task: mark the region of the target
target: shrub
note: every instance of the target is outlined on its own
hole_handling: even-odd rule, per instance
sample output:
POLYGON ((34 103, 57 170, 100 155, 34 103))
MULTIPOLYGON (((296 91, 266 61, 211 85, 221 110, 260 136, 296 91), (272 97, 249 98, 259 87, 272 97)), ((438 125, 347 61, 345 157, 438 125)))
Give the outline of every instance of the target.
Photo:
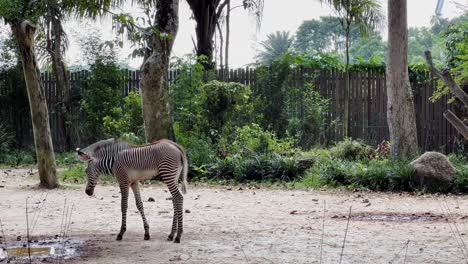
POLYGON ((125 78, 123 73, 116 63, 111 61, 104 61, 98 58, 95 63, 91 66, 91 72, 85 83, 85 87, 82 100, 81 101, 81 106, 85 114, 85 120, 83 126, 83 134, 89 141, 93 141, 108 137, 104 124, 104 118, 107 117, 118 118, 118 113, 115 113, 115 107, 123 104, 120 89, 124 84, 125 78))
POLYGON ((106 134, 112 137, 118 138, 122 136, 125 138, 129 138, 132 142, 139 142, 143 141, 144 136, 144 132, 142 111, 142 107, 141 96, 136 92, 130 92, 124 99, 123 107, 117 106, 112 109, 112 114, 104 117, 103 119, 104 123, 104 129, 106 134))
POLYGON ((454 166, 456 170, 455 171, 455 177, 453 183, 453 187, 455 191, 465 192, 464 193, 468 192, 468 159, 466 156, 451 154, 448 157, 450 161, 454 166))
POLYGON ((353 184, 377 191, 409 191, 411 188, 411 180, 412 170, 408 161, 377 160, 371 160, 367 165, 358 164, 359 169, 353 171, 354 174, 352 178, 353 184))
POLYGON ((22 165, 31 165, 36 163, 36 156, 34 151, 32 150, 16 150, 12 151, 9 151, 3 154, 0 154, 0 164, 11 167, 22 165))
POLYGON ((203 101, 204 115, 208 121, 209 131, 209 136, 217 141, 219 135, 224 131, 224 133, 230 133, 234 127, 238 127, 243 125, 250 121, 250 117, 249 116, 253 109, 251 104, 249 103, 250 91, 250 87, 234 82, 228 82, 211 81, 201 87, 206 95, 203 101))
POLYGON ((7 153, 10 148, 12 143, 13 143, 13 135, 6 125, 2 123, 0 123, 0 155, 7 153))
POLYGON ((255 154, 245 158, 239 156, 229 157, 222 159, 218 159, 208 167, 206 176, 220 180, 229 180, 239 182, 262 181, 274 182, 275 181, 288 181, 298 179, 305 170, 300 165, 297 156, 289 157, 276 154, 266 156, 268 155, 255 154))
POLYGON ((230 155, 236 155, 234 154, 245 155, 249 155, 249 153, 256 153, 265 154, 276 153, 287 154, 292 153, 296 151, 293 147, 293 139, 278 139, 273 132, 266 131, 262 129, 259 125, 255 124, 250 124, 236 129, 233 138, 234 138, 232 142, 228 144, 227 148, 230 155))
POLYGON ((296 88, 290 88, 288 92, 288 98, 287 103, 289 119, 288 120, 288 135, 295 137, 299 146, 304 149, 308 149, 320 143, 320 138, 323 134, 325 129, 325 117, 324 113, 328 112, 329 100, 321 96, 319 92, 314 89, 312 84, 305 84, 305 88, 300 89, 296 88))
POLYGON ((342 141, 338 143, 330 149, 332 156, 337 157, 335 158, 342 159, 352 161, 366 160, 373 151, 373 149, 368 145, 362 142, 357 140, 353 140, 349 138, 347 138, 342 141))

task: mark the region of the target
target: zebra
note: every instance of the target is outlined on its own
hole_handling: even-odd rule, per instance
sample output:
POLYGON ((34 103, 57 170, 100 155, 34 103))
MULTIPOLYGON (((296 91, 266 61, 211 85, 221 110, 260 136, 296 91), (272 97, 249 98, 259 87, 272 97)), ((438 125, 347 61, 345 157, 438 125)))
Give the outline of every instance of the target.
POLYGON ((145 232, 144 236, 144 240, 150 240, 149 227, 145 216, 139 188, 139 181, 145 180, 160 176, 162 180, 167 186, 172 196, 174 213, 173 218, 172 228, 167 240, 179 243, 183 232, 183 197, 178 188, 178 180, 183 169, 182 183, 181 186, 182 193, 186 194, 188 167, 187 156, 185 150, 179 145, 172 141, 164 139, 145 145, 134 145, 120 140, 108 139, 99 141, 83 149, 77 148, 76 151, 80 160, 88 162, 86 170, 87 180, 85 191, 87 195, 92 196, 99 176, 103 174, 107 174, 114 175, 117 179, 121 193, 121 207, 122 219, 120 231, 116 239, 121 241, 126 229, 126 219, 128 204, 128 199, 129 187, 131 187, 135 197, 137 207, 142 217, 145 232), (177 229, 177 236, 174 238, 177 229))

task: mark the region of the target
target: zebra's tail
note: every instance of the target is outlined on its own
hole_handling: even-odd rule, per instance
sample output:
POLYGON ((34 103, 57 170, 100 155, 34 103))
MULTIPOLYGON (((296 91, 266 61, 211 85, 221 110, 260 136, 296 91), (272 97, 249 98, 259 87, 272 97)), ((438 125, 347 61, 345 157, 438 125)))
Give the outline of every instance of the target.
MULTIPOLYGON (((183 170, 181 190, 183 194, 187 194, 187 187, 188 183, 187 182, 187 178, 189 170, 187 155, 185 150, 183 147, 171 140, 165 139, 157 141, 158 142, 165 142, 170 144, 176 147, 181 153, 181 157, 183 165, 182 170, 183 170)), ((179 171, 176 177, 176 183, 178 183, 179 178, 182 171, 179 171)))
POLYGON ((183 194, 186 194, 187 192, 187 178, 189 169, 188 164, 186 152, 181 147, 181 153, 183 164, 183 173, 181 191, 182 189, 183 194))

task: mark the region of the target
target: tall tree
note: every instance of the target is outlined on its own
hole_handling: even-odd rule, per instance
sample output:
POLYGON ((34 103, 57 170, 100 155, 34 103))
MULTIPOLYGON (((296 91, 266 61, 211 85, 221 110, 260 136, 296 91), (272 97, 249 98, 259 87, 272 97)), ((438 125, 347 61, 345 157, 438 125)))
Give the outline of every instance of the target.
POLYGON ((72 143, 70 136, 69 121, 68 117, 71 111, 70 90, 70 82, 67 69, 63 55, 66 50, 68 42, 62 24, 65 14, 63 3, 65 1, 53 0, 46 0, 44 2, 46 6, 41 23, 45 34, 45 48, 50 58, 54 76, 55 78, 57 91, 59 92, 59 100, 61 105, 60 109, 63 116, 60 128, 62 134, 65 141, 61 145, 69 149, 72 143))
POLYGON ((276 31, 275 33, 271 33, 267 35, 267 39, 260 43, 262 49, 257 55, 257 59, 260 63, 265 64, 271 64, 275 60, 279 58, 287 52, 288 52, 293 42, 293 38, 289 34, 289 32, 283 31, 276 31))
POLYGON ((418 154, 418 146, 415 110, 413 100, 413 95, 409 80, 408 71, 408 40, 407 17, 407 0, 388 0, 388 50, 386 80, 388 101, 387 106, 387 119, 390 133, 391 149, 391 154, 394 159, 403 159, 412 158, 418 154))
POLYGON ((216 26, 224 8, 227 4, 228 0, 221 2, 221 0, 187 0, 188 3, 193 13, 193 16, 196 22, 196 35, 197 39, 196 46, 196 51, 197 57, 206 56, 206 59, 202 61, 205 68, 210 69, 214 68, 213 61, 213 57, 214 45, 213 40, 216 28, 216 26))
POLYGON ((114 19, 117 23, 117 31, 123 33, 126 29, 130 40, 134 41, 140 47, 134 51, 134 55, 143 56, 143 62, 140 68, 141 76, 142 102, 146 141, 151 142, 160 139, 166 138, 173 139, 175 138, 172 126, 173 122, 169 100, 169 89, 167 75, 169 68, 169 60, 174 42, 178 31, 179 15, 179 0, 161 0, 157 1, 147 0, 140 0, 136 2, 144 9, 145 19, 135 19, 127 14, 114 15, 114 19), (137 21, 142 21, 143 25, 138 25, 137 21))
POLYGON ((44 7, 42 1, 22 0, 0 0, 0 17, 10 26, 18 47, 23 67, 30 107, 34 139, 40 182, 40 186, 46 188, 54 188, 58 187, 58 183, 56 175, 56 167, 55 158, 50 129, 48 111, 44 88, 40 80, 40 73, 37 62, 34 44, 35 44, 34 36, 37 27, 34 23, 38 22, 41 13, 44 7))
POLYGON ((196 52, 198 57, 203 56, 207 57, 201 62, 206 69, 210 69, 214 68, 213 58, 214 46, 213 40, 217 25, 222 17, 225 10, 226 10, 226 41, 225 46, 226 50, 225 65, 229 64, 229 57, 228 53, 230 33, 230 12, 238 7, 242 7, 252 13, 254 13, 258 24, 262 16, 263 4, 264 0, 242 0, 241 4, 231 7, 231 0, 187 0, 188 3, 192 11, 196 24, 196 34, 197 38, 196 47, 196 52))
POLYGON ((343 133, 346 137, 348 134, 349 108, 349 84, 350 80, 349 71, 349 63, 350 59, 349 55, 350 39, 351 30, 353 25, 357 25, 361 31, 361 35, 366 35, 374 30, 380 23, 383 17, 380 6, 377 0, 320 0, 321 2, 325 2, 332 7, 336 14, 345 33, 345 52, 346 56, 345 73, 345 91, 343 124, 343 133))
MULTIPOLYGON (((300 25, 296 33, 295 48, 305 52, 309 51, 324 52, 336 51, 339 52, 344 51, 345 45, 344 46, 345 35, 339 19, 333 16, 323 16, 318 19, 306 20, 300 25)), ((350 34, 350 43, 360 38, 359 28, 355 25, 353 25, 350 34)))

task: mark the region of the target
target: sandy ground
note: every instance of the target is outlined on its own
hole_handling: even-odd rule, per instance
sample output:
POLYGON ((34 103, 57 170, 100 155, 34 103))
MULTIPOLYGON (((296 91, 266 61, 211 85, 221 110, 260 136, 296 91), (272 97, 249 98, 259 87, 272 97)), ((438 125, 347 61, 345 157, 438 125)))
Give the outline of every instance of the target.
MULTIPOLYGON (((64 263, 320 263, 320 254, 324 263, 339 263, 347 222, 349 206, 353 206, 341 263, 466 263, 464 246, 466 242, 468 202, 467 196, 448 196, 353 192, 333 190, 323 191, 279 190, 238 187, 201 187, 191 186, 185 198, 185 208, 191 212, 184 214, 184 234, 180 245, 166 241, 172 219, 172 202, 166 199, 169 195, 164 186, 154 184, 143 187, 142 196, 145 201, 152 196, 156 202, 144 202, 146 214, 150 224, 151 240, 144 242, 142 221, 132 198, 129 203, 128 226, 123 241, 114 241, 120 226, 120 196, 117 186, 96 186, 95 197, 86 197, 83 186, 49 191, 33 235, 37 239, 52 238, 60 232, 64 201, 74 207, 70 229, 70 239, 83 242, 80 247, 81 256, 64 263), (325 202, 326 206, 325 218, 323 208, 325 202)), ((7 241, 15 241, 18 236, 26 235, 25 200, 30 197, 32 215, 45 196, 45 192, 32 187, 36 181, 27 169, 9 171, 0 169, 0 216, 7 241)))

